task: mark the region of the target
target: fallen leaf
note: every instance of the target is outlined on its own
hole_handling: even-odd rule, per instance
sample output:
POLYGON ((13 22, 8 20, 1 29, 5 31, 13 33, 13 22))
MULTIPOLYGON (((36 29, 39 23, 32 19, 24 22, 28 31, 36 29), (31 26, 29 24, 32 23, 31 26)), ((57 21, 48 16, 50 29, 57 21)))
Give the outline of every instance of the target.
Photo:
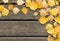
POLYGON ((48 5, 46 0, 43 0, 43 2, 42 0, 43 8, 48 8, 48 5))
POLYGON ((32 0, 25 0, 25 3, 26 7, 30 7, 31 1, 32 0))
POLYGON ((59 1, 57 0, 55 0, 55 4, 58 5, 59 5, 59 1))
POLYGON ((54 28, 55 32, 59 33, 60 31, 60 26, 58 25, 54 28))
POLYGON ((37 3, 38 8, 43 8, 42 0, 36 0, 36 5, 37 3))
POLYGON ((50 34, 47 39, 49 41, 55 41, 51 36, 50 34))
POLYGON ((55 21, 54 24, 55 27, 58 25, 55 21))
POLYGON ((12 11, 14 7, 12 6, 14 5, 8 5, 8 9, 12 11))
POLYGON ((25 2, 22 0, 17 0, 17 4, 19 5, 23 5, 25 2))
POLYGON ((42 10, 39 10, 41 16, 45 16, 49 14, 48 13, 45 9, 40 9, 42 10))
POLYGON ((21 11, 26 15, 28 10, 27 9, 26 7, 23 7, 21 11))
POLYGON ((46 29, 48 30, 49 29, 54 29, 52 23, 51 25, 50 23, 46 25, 46 29))
POLYGON ((44 24, 48 22, 48 19, 46 17, 42 16, 39 18, 39 22, 42 24, 44 24))
POLYGON ((0 13, 2 11, 4 7, 1 5, 0 6, 0 13))
POLYGON ((5 8, 2 10, 2 16, 8 16, 9 12, 9 10, 5 8))
POLYGON ((30 9, 33 10, 35 10, 39 7, 37 5, 33 0, 30 5, 30 9))
POLYGON ((38 14, 38 12, 34 12, 34 16, 37 16, 38 14))
POLYGON ((48 2, 48 6, 52 6, 51 7, 55 6, 55 4, 54 0, 47 0, 48 2))
POLYGON ((16 14, 21 10, 16 7, 13 8, 13 13, 16 14))
POLYGON ((54 20, 58 23, 60 24, 60 17, 56 17, 54 20))
POLYGON ((58 14, 59 10, 56 8, 54 8, 50 10, 50 14, 54 16, 56 16, 58 14))
POLYGON ((51 22, 52 21, 54 20, 54 16, 50 15, 49 14, 48 18, 51 22))

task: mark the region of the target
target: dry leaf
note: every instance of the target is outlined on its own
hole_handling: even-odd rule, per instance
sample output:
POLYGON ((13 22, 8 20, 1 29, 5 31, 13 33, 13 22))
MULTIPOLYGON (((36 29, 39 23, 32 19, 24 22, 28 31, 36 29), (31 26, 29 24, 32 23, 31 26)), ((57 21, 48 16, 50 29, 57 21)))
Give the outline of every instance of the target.
POLYGON ((19 5, 23 5, 25 2, 22 0, 17 0, 17 4, 19 5))
POLYGON ((48 19, 46 17, 42 16, 39 18, 39 22, 42 24, 44 24, 48 22, 48 19))
POLYGON ((26 9, 28 8, 23 7, 21 11, 26 15, 28 10, 26 9))
POLYGON ((60 17, 56 17, 55 20, 56 22, 60 24, 60 17))
POLYGON ((34 12, 34 16, 37 16, 38 14, 38 12, 34 12))
POLYGON ((51 8, 46 8, 46 11, 49 12, 50 12, 51 8))
POLYGON ((46 0, 48 1, 48 5, 52 7, 56 5, 55 4, 54 0, 46 0))
POLYGON ((37 5, 33 0, 30 5, 30 9, 33 10, 35 10, 39 7, 37 5))
POLYGON ((16 14, 21 10, 16 7, 13 8, 13 13, 16 14))
POLYGON ((0 6, 0 13, 2 11, 4 7, 1 5, 0 6))
POLYGON ((54 31, 53 25, 49 23, 49 24, 46 25, 46 29, 49 34, 52 34, 54 31))
POLYGON ((8 9, 12 11, 13 9, 13 5, 8 5, 8 9))
POLYGON ((36 5, 37 3, 38 8, 42 8, 43 7, 42 0, 36 0, 36 5))
POLYGON ((52 21, 54 20, 54 16, 50 15, 49 14, 48 18, 51 22, 52 21))
POLYGON ((56 8, 54 8, 50 10, 50 14, 54 16, 56 16, 58 14, 59 10, 56 8))
POLYGON ((59 1, 57 0, 55 0, 55 4, 58 5, 59 5, 59 1))
POLYGON ((9 12, 9 9, 8 11, 5 7, 2 11, 2 16, 8 16, 9 12))
POLYGON ((58 33, 55 31, 51 34, 55 39, 58 33))
POLYGON ((47 8, 48 6, 47 2, 45 1, 47 0, 43 0, 42 2, 43 6, 43 8, 47 8))
POLYGON ((46 29, 48 30, 49 29, 54 29, 52 23, 51 25, 50 23, 46 25, 46 29))
POLYGON ((59 9, 58 15, 60 16, 60 11, 59 9))
POLYGON ((58 25, 55 21, 54 24, 55 27, 58 25))
POLYGON ((26 7, 30 7, 31 1, 32 0, 25 0, 25 3, 26 7))
POLYGON ((47 39, 49 41, 56 41, 49 35, 47 39))
POLYGON ((58 25, 57 25, 54 30, 55 30, 55 32, 59 33, 60 31, 60 26, 58 25))
POLYGON ((41 16, 45 16, 49 14, 48 13, 45 9, 42 9, 39 11, 41 16))
POLYGON ((48 29, 47 32, 52 35, 53 35, 54 31, 54 29, 48 29))

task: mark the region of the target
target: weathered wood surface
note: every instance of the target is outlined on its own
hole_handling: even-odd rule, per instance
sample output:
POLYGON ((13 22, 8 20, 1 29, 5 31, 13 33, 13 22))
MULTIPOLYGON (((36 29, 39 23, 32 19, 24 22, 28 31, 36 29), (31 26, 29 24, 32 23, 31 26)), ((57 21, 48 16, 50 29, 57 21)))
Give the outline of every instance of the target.
POLYGON ((47 38, 45 37, 0 37, 0 41, 47 41, 47 38))
POLYGON ((0 21, 0 36, 48 36, 48 35, 45 29, 45 25, 41 25, 38 21, 0 21))
MULTIPOLYGON (((10 11, 9 15, 6 17, 0 17, 0 19, 38 19, 40 17, 38 16, 35 17, 33 14, 34 14, 34 11, 33 11, 28 8, 28 10, 27 15, 23 14, 21 11, 17 14, 14 14, 13 11, 10 11)), ((15 6, 13 7, 17 7, 21 10, 24 6, 13 5, 15 6)), ((8 8, 8 5, 2 5, 6 8, 8 8)))
MULTIPOLYGON (((4 17, 2 16, 2 17, 0 17, 0 41, 47 41, 47 36, 48 36, 48 33, 46 32, 45 27, 46 24, 44 25, 41 24, 37 21, 39 17, 39 15, 37 16, 35 18, 33 14, 35 11, 33 11, 28 8, 28 14, 27 15, 24 15, 21 11, 18 14, 14 15, 13 11, 10 11, 9 15, 7 17, 4 17), (2 18, 4 21, 2 21, 2 18), (11 20, 10 22, 9 20, 11 20), (16 19, 14 20, 14 19, 16 19), (6 21, 6 20, 8 20, 6 21), (20 21, 20 20, 22 20, 20 21), (15 21, 16 20, 16 21, 15 21), (34 20, 34 21, 33 21, 34 20), (27 37, 26 37, 27 36, 27 37)), ((16 2, 17 2, 17 0, 9 0, 9 2, 8 3, 3 3, 3 1, 2 0, 0 0, 0 4, 3 5, 5 8, 8 8, 8 4, 13 4, 14 5, 14 7, 18 7, 21 10, 24 6, 18 6, 16 2)), ((38 11, 38 10, 37 10, 38 11)))

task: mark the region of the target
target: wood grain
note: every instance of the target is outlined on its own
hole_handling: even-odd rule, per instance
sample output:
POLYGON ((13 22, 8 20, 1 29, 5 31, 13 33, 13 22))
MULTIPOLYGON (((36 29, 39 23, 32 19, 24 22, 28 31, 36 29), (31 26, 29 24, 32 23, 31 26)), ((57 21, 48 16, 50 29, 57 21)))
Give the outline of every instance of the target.
POLYGON ((0 37, 0 41, 47 41, 47 38, 45 37, 0 37))
POLYGON ((48 35, 45 29, 45 25, 41 25, 38 21, 0 21, 0 36, 48 36, 48 35))

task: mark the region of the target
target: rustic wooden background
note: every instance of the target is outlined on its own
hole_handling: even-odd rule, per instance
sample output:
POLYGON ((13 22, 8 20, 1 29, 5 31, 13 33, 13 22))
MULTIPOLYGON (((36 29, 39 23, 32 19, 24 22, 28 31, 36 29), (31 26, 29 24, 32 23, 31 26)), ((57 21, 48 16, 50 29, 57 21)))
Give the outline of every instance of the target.
MULTIPOLYGON (((20 12, 16 15, 12 14, 14 13, 10 11, 9 16, 7 17, 0 17, 0 41, 47 41, 47 37, 48 35, 45 29, 45 25, 41 25, 38 21, 39 16, 35 17, 33 15, 33 11, 28 8, 28 13, 29 14, 25 15, 21 12, 20 12)), ((3 3, 3 1, 0 1, 0 5, 1 4, 5 7, 7 8, 8 6, 8 4, 15 4, 13 5, 19 8, 22 8, 23 6, 24 5, 20 6, 17 6, 16 1, 18 0, 9 0, 9 3, 3 3)))

